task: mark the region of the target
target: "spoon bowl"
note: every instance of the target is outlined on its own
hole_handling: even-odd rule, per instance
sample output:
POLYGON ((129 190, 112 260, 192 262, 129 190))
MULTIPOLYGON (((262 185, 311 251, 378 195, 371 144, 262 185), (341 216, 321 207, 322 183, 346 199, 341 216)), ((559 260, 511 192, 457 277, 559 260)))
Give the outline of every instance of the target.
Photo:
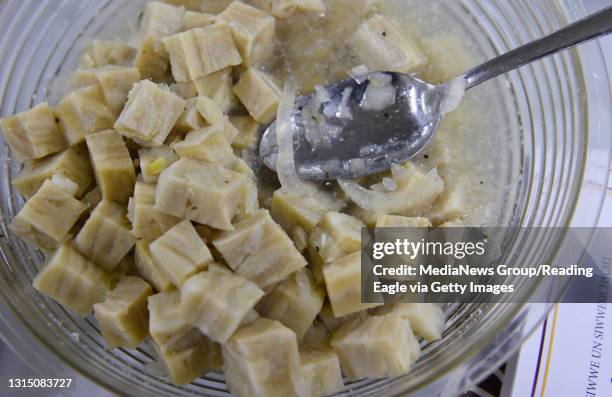
MULTIPOLYGON (((422 150, 430 141, 442 118, 440 108, 448 90, 446 85, 434 85, 407 74, 388 72, 372 72, 351 77, 323 87, 319 86, 312 94, 300 98, 296 103, 291 117, 296 171, 300 178, 311 180, 348 179, 380 172, 390 168, 392 164, 408 160, 422 150)), ((277 151, 275 126, 273 122, 265 131, 260 146, 260 156, 270 169, 275 169, 277 151)))

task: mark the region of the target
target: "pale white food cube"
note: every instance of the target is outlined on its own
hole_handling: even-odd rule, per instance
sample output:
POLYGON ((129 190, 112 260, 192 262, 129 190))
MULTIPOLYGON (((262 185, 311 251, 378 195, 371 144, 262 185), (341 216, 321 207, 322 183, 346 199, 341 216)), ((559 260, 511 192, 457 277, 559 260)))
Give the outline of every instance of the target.
POLYGON ((67 147, 67 143, 60 129, 53 110, 44 102, 28 110, 15 115, 0 119, 0 128, 4 135, 5 140, 15 154, 20 158, 24 160, 38 159, 63 150, 67 147))
POLYGON ((263 124, 269 123, 276 115, 277 108, 280 100, 281 92, 279 88, 269 75, 251 66, 242 76, 239 81, 234 87, 234 92, 248 111, 251 116, 257 121, 263 124))
POLYGON ((170 56, 172 75, 177 82, 185 82, 194 80, 227 67, 238 65, 243 61, 232 39, 232 33, 228 26, 223 24, 216 24, 201 28, 196 28, 162 39, 163 43, 170 56))
POLYGON ((264 58, 272 51, 275 34, 275 18, 267 13, 263 11, 239 1, 234 1, 217 17, 221 20, 224 21, 230 26, 234 41, 235 41, 245 66, 250 66, 255 64, 264 58))
POLYGON ((360 61, 371 70, 377 70, 406 73, 418 71, 426 65, 428 60, 411 37, 400 31, 391 20, 381 15, 374 15, 360 26, 351 39, 352 46, 360 61))
POLYGON ((332 337, 331 346, 338 356, 343 371, 350 380, 356 380, 366 378, 380 378, 400 376, 408 373, 420 355, 420 350, 418 342, 412 331, 409 320, 403 317, 390 315, 369 317, 364 320, 355 320, 342 326, 332 337))
POLYGON ((213 261, 212 254, 189 220, 184 220, 171 228, 150 244, 149 248, 154 259, 160 269, 173 284, 179 289, 187 279, 200 271, 205 270, 208 264, 213 261))
POLYGON ((213 240, 213 244, 234 271, 242 276, 255 282, 262 288, 283 280, 292 273, 306 266, 306 261, 296 248, 286 233, 271 217, 267 210, 257 210, 245 217, 239 222, 233 225, 235 230, 222 232, 213 240))
POLYGON ((114 127, 119 133, 146 147, 161 146, 171 131, 177 120, 185 109, 186 101, 164 87, 147 80, 142 80, 133 87, 128 96, 128 100, 114 127))
POLYGON ((240 208, 244 205, 244 197, 243 193, 249 178, 243 174, 226 169, 218 165, 205 163, 194 159, 182 158, 163 171, 160 175, 156 192, 155 208, 162 212, 179 217, 185 218, 223 230, 233 230, 232 219, 240 212, 240 208))
POLYGON ((256 284, 244 278, 229 271, 219 271, 214 269, 196 274, 185 281, 181 289, 181 301, 179 310, 186 321, 197 328, 204 334, 216 342, 225 343, 251 313, 254 306, 265 293, 256 284))

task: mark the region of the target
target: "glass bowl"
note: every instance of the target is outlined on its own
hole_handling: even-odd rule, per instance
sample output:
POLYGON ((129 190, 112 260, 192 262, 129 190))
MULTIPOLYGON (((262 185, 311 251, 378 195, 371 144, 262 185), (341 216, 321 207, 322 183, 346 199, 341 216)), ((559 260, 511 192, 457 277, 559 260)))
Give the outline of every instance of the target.
MULTIPOLYGON (((509 140, 500 143, 501 160, 515 163, 502 178, 509 182, 504 217, 513 225, 536 226, 595 226, 598 222, 608 177, 611 145, 610 84, 599 44, 593 42, 512 72, 486 84, 480 92, 491 92, 491 108, 509 140)), ((151 369, 152 354, 146 347, 134 351, 119 349, 108 351, 92 318, 79 318, 32 289, 31 282, 42 262, 42 255, 22 242, 8 230, 8 225, 24 201, 10 185, 21 165, 12 161, 6 143, 0 138, 0 331, 5 342, 43 377, 78 377, 77 388, 95 383, 116 394, 135 396, 191 395, 228 396, 222 374, 212 373, 187 386, 175 387, 151 369)), ((24 110, 44 100, 54 101, 54 91, 63 81, 56 77, 75 67, 84 41, 104 31, 114 33, 129 31, 142 5, 142 0, 7 0, 0 3, 0 115, 5 116, 24 110)), ((509 357, 549 311, 549 304, 474 304, 449 307, 447 328, 442 339, 424 347, 423 355, 409 375, 389 380, 366 380, 350 383, 342 395, 455 395, 471 386, 509 357)), ((439 18, 452 20, 452 25, 472 38, 482 61, 558 28, 586 14, 579 1, 444 0, 426 3, 428 8, 435 8, 439 18)), ((385 6, 396 7, 417 7, 425 3, 412 0, 388 0, 385 6)))

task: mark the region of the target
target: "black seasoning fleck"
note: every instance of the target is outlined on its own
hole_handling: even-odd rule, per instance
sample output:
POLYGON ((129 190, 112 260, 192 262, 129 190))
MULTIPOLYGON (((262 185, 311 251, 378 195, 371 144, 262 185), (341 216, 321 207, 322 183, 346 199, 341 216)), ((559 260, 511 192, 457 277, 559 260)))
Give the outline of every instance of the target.
POLYGON ((382 34, 383 37, 386 37, 387 34, 386 31, 383 31, 382 34))
POLYGON ((55 123, 59 123, 59 120, 56 116, 55 119, 55 123))
POLYGON ((425 154, 424 157, 426 159, 430 158, 429 157, 429 155, 425 154))
POLYGON ((316 251, 319 252, 320 250, 321 249, 317 246, 315 246, 316 251))
POLYGON ((482 181, 480 181, 480 184, 483 185, 485 183, 482 181))

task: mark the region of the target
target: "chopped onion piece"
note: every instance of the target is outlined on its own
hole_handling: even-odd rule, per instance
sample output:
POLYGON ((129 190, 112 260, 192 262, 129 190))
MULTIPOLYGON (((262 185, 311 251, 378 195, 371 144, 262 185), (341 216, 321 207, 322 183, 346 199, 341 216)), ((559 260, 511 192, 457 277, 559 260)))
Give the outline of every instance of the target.
POLYGON ((276 136, 278 148, 278 156, 276 168, 279 180, 282 187, 293 193, 300 194, 316 193, 316 185, 309 182, 301 180, 298 176, 295 168, 293 142, 293 132, 291 119, 297 91, 294 83, 288 81, 285 85, 281 99, 278 107, 276 123, 276 136))
POLYGON ((392 76, 382 73, 374 73, 369 78, 369 82, 360 105, 364 110, 375 111, 381 111, 395 104, 396 96, 396 90, 392 83, 392 76))
POLYGON ((352 113, 350 107, 348 106, 348 102, 352 93, 353 89, 352 87, 348 87, 344 89, 342 94, 342 98, 337 110, 336 115, 335 113, 336 118, 345 119, 352 119, 352 113))
POLYGON ((448 113, 456 109, 460 103, 464 95, 465 91, 466 82, 462 75, 448 82, 448 90, 446 96, 441 104, 440 111, 444 114, 448 113))
POLYGON ((380 213, 393 214, 413 214, 421 212, 427 209, 442 192, 444 185, 443 181, 438 174, 436 167, 427 173, 424 173, 411 163, 406 171, 411 171, 411 176, 408 180, 404 180, 405 175, 401 174, 402 180, 393 179, 397 186, 397 190, 390 192, 384 192, 367 189, 351 180, 338 180, 339 185, 349 199, 362 208, 380 213))

